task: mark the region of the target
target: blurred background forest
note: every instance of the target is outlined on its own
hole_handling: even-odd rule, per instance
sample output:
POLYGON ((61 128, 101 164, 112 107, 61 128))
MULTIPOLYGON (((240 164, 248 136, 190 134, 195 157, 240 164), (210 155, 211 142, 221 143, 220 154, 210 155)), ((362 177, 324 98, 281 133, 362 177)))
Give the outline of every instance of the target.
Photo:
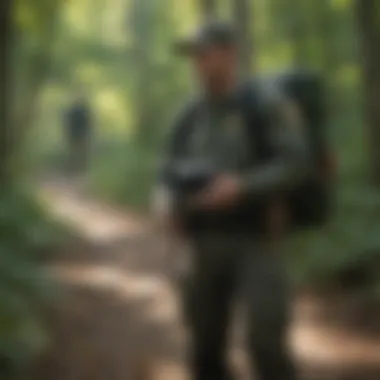
POLYGON ((81 88, 88 98, 95 125, 91 164, 83 184, 89 194, 117 205, 146 212, 164 135, 175 112, 195 87, 186 63, 172 55, 171 44, 203 19, 216 16, 236 22, 242 46, 242 61, 247 72, 271 73, 291 68, 311 68, 321 73, 325 79, 331 143, 339 161, 336 210, 333 220, 325 229, 298 236, 290 242, 294 253, 290 258, 295 280, 319 288, 332 284, 355 290, 380 304, 380 148, 380 2, 375 0, 90 0, 1 0, 2 57, 1 78, 2 115, 0 176, 5 186, 0 198, 0 306, 0 351, 19 360, 28 355, 20 352, 36 349, 44 336, 36 306, 51 288, 40 268, 47 251, 60 244, 65 232, 48 218, 35 185, 48 173, 61 173, 66 153, 62 133, 64 112, 75 93, 81 88))

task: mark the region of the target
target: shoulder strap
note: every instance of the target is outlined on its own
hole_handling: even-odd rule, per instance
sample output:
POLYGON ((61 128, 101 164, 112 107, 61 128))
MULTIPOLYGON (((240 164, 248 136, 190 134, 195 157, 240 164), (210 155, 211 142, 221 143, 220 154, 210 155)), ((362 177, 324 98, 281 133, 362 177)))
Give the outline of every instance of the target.
POLYGON ((268 96, 264 90, 264 86, 257 80, 244 83, 240 89, 239 94, 239 102, 245 122, 245 124, 252 148, 252 160, 264 160, 271 156, 272 152, 270 141, 269 127, 268 123, 269 119, 266 114, 265 109, 268 96))

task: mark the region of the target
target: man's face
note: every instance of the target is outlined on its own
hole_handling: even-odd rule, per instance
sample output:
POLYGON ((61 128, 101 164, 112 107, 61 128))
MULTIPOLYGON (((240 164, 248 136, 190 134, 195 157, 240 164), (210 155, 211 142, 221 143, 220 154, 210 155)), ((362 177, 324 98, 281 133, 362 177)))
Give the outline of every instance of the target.
POLYGON ((216 46, 211 46, 197 52, 194 58, 195 70, 203 86, 208 87, 217 87, 218 83, 223 81, 226 79, 230 79, 234 77, 236 73, 237 59, 236 49, 231 46, 224 47, 216 46))

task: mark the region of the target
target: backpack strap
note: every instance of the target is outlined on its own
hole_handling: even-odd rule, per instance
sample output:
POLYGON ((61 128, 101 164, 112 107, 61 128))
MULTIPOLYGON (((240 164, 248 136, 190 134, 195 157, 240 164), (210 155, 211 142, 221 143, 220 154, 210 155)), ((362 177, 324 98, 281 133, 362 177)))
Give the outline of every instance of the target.
POLYGON ((267 112, 271 99, 270 92, 259 80, 255 80, 244 83, 239 90, 239 94, 238 103, 241 109, 250 142, 252 155, 251 158, 252 162, 261 162, 270 159, 275 153, 271 143, 270 128, 270 119, 267 112))

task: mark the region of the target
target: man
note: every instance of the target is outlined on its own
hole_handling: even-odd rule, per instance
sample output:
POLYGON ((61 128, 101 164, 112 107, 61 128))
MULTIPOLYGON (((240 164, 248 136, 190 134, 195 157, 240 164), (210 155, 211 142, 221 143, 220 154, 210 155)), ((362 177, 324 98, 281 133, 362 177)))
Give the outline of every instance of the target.
POLYGON ((91 134, 91 119, 90 110, 85 97, 81 91, 75 97, 72 103, 66 113, 65 118, 65 134, 67 142, 69 158, 69 164, 70 170, 77 171, 81 171, 85 170, 87 163, 89 151, 89 146, 91 134))
POLYGON ((249 99, 238 80, 238 57, 234 31, 228 24, 213 22, 201 28, 191 39, 179 44, 180 52, 191 57, 202 89, 201 94, 180 114, 169 139, 164 174, 167 168, 182 160, 205 160, 218 168, 218 175, 202 190, 193 195, 181 196, 172 191, 165 175, 161 176, 158 194, 160 217, 173 234, 180 234, 188 240, 192 248, 192 261, 191 272, 185 282, 183 299, 185 316, 190 335, 190 370, 194 380, 225 380, 233 378, 226 359, 227 341, 234 296, 243 303, 245 314, 249 360, 261 380, 296 380, 294 367, 287 350, 286 337, 288 322, 288 302, 287 284, 281 257, 272 241, 281 235, 286 208, 281 199, 281 194, 296 185, 307 173, 308 154, 297 109, 272 89, 262 89, 259 84, 252 84, 252 92, 257 95, 249 99), (256 129, 258 123, 270 140, 270 147, 263 147, 264 139, 257 138, 255 148, 248 128, 256 129), (252 102, 251 126, 244 118, 242 103, 252 102), (184 215, 194 215, 187 221, 184 215))

